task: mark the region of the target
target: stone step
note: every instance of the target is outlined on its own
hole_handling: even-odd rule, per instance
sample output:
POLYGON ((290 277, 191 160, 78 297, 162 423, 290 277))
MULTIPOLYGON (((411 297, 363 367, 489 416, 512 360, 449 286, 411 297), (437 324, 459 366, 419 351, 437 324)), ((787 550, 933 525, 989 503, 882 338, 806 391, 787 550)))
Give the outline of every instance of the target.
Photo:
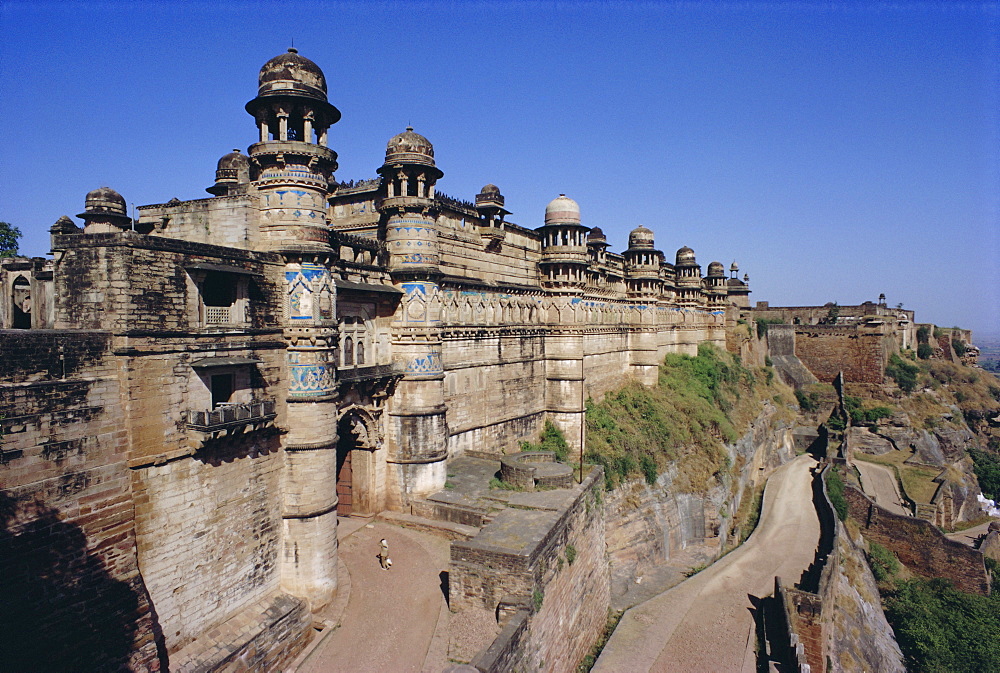
MULTIPOLYGON (((411 514, 429 519, 454 523, 478 528, 483 526, 491 520, 492 516, 488 508, 480 505, 467 502, 449 502, 452 494, 445 492, 439 492, 426 499, 414 499, 411 503, 411 514)), ((455 499, 461 497, 456 495, 455 499)))
POLYGON ((385 511, 377 515, 376 519, 392 524, 437 535, 441 535, 451 540, 470 540, 479 533, 479 528, 449 521, 441 521, 405 513, 389 511, 385 511))

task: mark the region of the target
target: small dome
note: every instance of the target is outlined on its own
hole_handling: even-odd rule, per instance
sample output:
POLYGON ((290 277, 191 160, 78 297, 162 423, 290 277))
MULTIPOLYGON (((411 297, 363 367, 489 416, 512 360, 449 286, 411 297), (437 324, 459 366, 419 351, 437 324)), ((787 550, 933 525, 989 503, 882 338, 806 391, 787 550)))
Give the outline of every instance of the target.
POLYGON ((708 269, 707 273, 708 277, 715 278, 720 278, 725 276, 725 270, 723 264, 717 261, 713 261, 708 265, 708 269))
POLYGON ((313 61, 299 55, 297 50, 293 47, 286 52, 267 61, 261 69, 259 75, 259 87, 258 96, 277 95, 288 93, 303 94, 323 101, 327 101, 327 83, 323 72, 313 61))
POLYGON ((249 160, 247 156, 242 154, 240 150, 237 148, 220 158, 217 165, 217 171, 228 169, 234 169, 238 170, 249 166, 249 160))
POLYGON ((561 193, 557 198, 551 201, 546 207, 544 220, 546 225, 555 224, 580 224, 580 212, 579 205, 574 200, 567 197, 561 193))
POLYGON ((408 163, 421 162, 434 164, 434 153, 433 146, 427 138, 420 134, 414 132, 412 127, 407 127, 404 132, 396 135, 388 142, 386 150, 386 163, 397 162, 408 163))
MULTIPOLYGON (((477 207, 498 207, 503 208, 505 200, 498 187, 493 184, 487 184, 482 189, 480 193, 476 195, 475 202, 477 207)), ((508 211, 503 211, 504 214, 509 214, 508 211)))
POLYGON ((694 251, 691 248, 684 246, 677 251, 676 256, 676 266, 691 266, 696 264, 695 255, 694 251))
POLYGON ((127 214, 125 199, 116 191, 107 187, 101 187, 88 193, 85 198, 85 212, 89 214, 92 213, 103 213, 123 216, 127 214))
POLYGON ((642 225, 640 225, 629 233, 629 248, 654 248, 654 235, 651 230, 642 225))
POLYGON ((588 243, 606 243, 606 237, 602 230, 598 226, 589 231, 587 238, 588 243))
POLYGON ((735 260, 731 264, 730 268, 730 272, 735 274, 739 272, 739 267, 735 260))

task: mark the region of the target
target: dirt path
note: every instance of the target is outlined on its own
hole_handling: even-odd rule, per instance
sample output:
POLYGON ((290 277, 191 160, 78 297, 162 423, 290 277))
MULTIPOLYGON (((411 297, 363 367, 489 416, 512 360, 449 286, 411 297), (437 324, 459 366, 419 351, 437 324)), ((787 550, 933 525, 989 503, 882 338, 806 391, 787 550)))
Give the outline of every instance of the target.
POLYGON ((862 485, 864 492, 875 500, 877 504, 893 513, 904 515, 911 515, 910 511, 906 508, 899 493, 894 472, 888 467, 855 459, 854 464, 860 473, 862 485))
POLYGON ((448 620, 439 572, 448 568, 448 541, 376 521, 371 527, 362 526, 341 541, 339 553, 350 574, 351 594, 339 627, 323 640, 298 669, 298 673, 323 673, 368 671, 397 672, 421 671, 426 662, 428 669, 438 671, 446 666, 446 634, 443 650, 434 647, 434 642, 441 640, 440 619, 448 620), (387 538, 392 565, 389 571, 381 569, 377 559, 380 538, 387 538))
POLYGON ((816 464, 811 457, 801 456, 776 471, 767 483, 761 520, 757 529, 744 545, 705 570, 663 594, 627 611, 594 668, 595 672, 615 673, 621 671, 659 671, 673 673, 703 673, 756 672, 754 625, 752 597, 763 597, 772 594, 775 574, 791 585, 812 562, 820 534, 819 524, 812 501, 810 468, 816 464))
POLYGON ((951 539, 973 547, 974 544, 980 535, 987 533, 990 525, 994 520, 990 520, 973 527, 965 530, 952 533, 947 533, 946 536, 951 539))

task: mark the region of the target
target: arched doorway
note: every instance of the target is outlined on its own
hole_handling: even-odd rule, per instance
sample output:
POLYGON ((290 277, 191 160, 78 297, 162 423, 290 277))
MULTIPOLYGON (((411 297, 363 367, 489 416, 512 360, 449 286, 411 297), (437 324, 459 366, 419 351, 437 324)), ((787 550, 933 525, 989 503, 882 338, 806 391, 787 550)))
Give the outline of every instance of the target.
POLYGON ((339 516, 375 514, 377 510, 377 500, 375 496, 375 451, 377 446, 371 435, 369 428, 372 420, 356 408, 344 413, 338 424, 337 467, 337 490, 338 502, 337 511, 339 516))
POLYGON ((337 481, 336 486, 338 501, 337 510, 338 516, 350 516, 353 512, 353 481, 352 458, 355 447, 354 438, 342 432, 338 438, 337 455, 337 481))
POLYGON ((32 305, 30 287, 30 282, 23 276, 18 276, 15 280, 12 286, 12 293, 11 302, 12 308, 11 323, 11 327, 15 329, 31 329, 31 315, 32 305))

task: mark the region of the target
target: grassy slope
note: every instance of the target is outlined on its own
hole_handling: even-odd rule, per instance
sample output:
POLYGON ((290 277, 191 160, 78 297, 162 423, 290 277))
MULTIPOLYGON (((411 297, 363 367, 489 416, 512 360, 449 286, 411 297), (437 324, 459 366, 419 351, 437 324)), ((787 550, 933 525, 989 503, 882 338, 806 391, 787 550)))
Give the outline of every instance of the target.
POLYGON ((618 390, 607 394, 601 403, 588 402, 587 415, 588 461, 605 465, 608 488, 612 488, 624 477, 641 474, 651 483, 670 461, 678 465, 678 477, 674 486, 682 492, 704 492, 709 486, 713 476, 729 466, 723 443, 734 441, 748 429, 750 422, 761 412, 765 400, 777 397, 784 409, 794 400, 789 389, 776 381, 771 368, 745 368, 729 354, 708 344, 701 344, 696 357, 669 354, 660 368, 657 386, 648 388, 637 382, 631 382, 618 390))

